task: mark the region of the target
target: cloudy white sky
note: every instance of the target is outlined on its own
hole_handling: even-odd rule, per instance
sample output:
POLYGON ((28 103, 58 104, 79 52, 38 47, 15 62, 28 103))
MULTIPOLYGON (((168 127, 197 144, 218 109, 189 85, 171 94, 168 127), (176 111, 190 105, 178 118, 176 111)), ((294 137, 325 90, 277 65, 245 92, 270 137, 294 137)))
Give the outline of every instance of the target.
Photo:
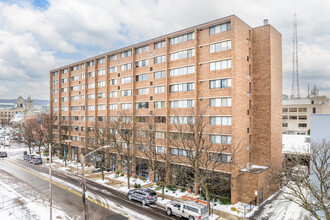
POLYGON ((301 96, 307 96, 307 83, 318 86, 321 94, 330 95, 330 1, 324 0, 276 0, 179 0, 51 0, 47 1, 39 0, 0 0, 0 98, 16 98, 21 95, 25 98, 30 93, 34 99, 49 99, 49 70, 64 65, 96 55, 111 51, 135 43, 208 21, 234 14, 253 27, 262 25, 263 19, 268 18, 270 23, 282 33, 283 47, 283 93, 290 95, 291 89, 292 55, 292 27, 293 13, 297 14, 298 25, 300 90, 301 96))

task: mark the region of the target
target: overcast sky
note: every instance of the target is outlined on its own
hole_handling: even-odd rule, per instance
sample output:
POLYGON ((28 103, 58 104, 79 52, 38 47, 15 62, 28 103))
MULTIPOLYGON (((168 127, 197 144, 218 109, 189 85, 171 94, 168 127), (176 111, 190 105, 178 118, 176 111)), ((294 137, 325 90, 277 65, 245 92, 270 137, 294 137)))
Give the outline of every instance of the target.
POLYGON ((282 33, 283 49, 283 93, 290 95, 291 91, 292 63, 292 26, 293 14, 296 13, 298 24, 300 91, 301 96, 307 96, 307 82, 312 86, 317 85, 321 94, 330 95, 330 1, 322 0, 294 0, 270 0, 158 0, 51 0, 47 1, 37 0, 0 0, 0 98, 16 98, 21 95, 25 98, 31 93, 33 99, 49 99, 49 70, 93 56, 146 40, 191 26, 234 14, 253 27, 262 25, 265 18, 269 19, 269 23, 282 33))

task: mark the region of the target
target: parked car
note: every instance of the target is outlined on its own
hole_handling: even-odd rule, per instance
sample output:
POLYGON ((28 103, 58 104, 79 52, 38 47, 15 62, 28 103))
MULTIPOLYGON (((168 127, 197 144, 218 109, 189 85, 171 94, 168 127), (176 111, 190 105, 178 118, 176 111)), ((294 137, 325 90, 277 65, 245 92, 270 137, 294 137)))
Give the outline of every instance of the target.
POLYGON ((1 153, 0 151, 0 157, 7 157, 7 152, 6 151, 2 151, 1 153))
POLYGON ((40 157, 34 157, 33 161, 32 159, 32 164, 37 165, 42 164, 42 158, 40 157))
POLYGON ((151 189, 145 188, 141 188, 139 189, 129 190, 127 194, 128 199, 130 200, 134 200, 142 202, 143 205, 154 203, 156 203, 157 199, 157 195, 155 191, 151 189))
POLYGON ((27 154, 25 155, 23 155, 23 159, 26 160, 28 159, 29 155, 27 154))
POLYGON ((182 217, 187 218, 190 220, 199 220, 197 219, 205 220, 209 219, 209 210, 207 206, 203 204, 191 201, 173 201, 166 203, 166 208, 165 208, 168 215, 175 215, 179 217, 182 217))
POLYGON ((27 161, 27 162, 31 162, 31 161, 35 155, 32 155, 32 154, 28 156, 27 161))

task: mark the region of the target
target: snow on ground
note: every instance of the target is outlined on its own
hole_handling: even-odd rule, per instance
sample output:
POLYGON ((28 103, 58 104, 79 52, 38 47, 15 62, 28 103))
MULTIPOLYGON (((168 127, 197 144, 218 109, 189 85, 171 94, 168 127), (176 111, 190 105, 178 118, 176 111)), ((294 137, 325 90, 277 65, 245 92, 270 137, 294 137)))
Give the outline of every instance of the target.
MULTIPOLYGON (((165 188, 165 195, 170 196, 176 198, 178 198, 188 194, 187 191, 185 191, 181 192, 181 189, 177 189, 174 191, 171 190, 166 187, 165 188)), ((155 184, 148 188, 150 188, 154 190, 159 193, 162 193, 162 189, 160 188, 159 190, 159 187, 155 184)))
POLYGON ((273 198, 270 198, 265 201, 261 206, 257 207, 250 213, 245 217, 251 217, 251 215, 254 219, 267 220, 292 220, 309 219, 313 219, 308 211, 307 211, 299 206, 295 203, 287 200, 284 196, 287 189, 285 187, 279 191, 278 194, 274 195, 273 198))
POLYGON ((219 203, 211 203, 211 207, 215 210, 218 210, 224 212, 229 213, 236 216, 243 217, 244 217, 244 205, 247 205, 244 203, 239 202, 233 205, 223 205, 219 203))
MULTIPOLYGON (((119 181, 121 181, 127 183, 127 175, 123 173, 118 174, 114 173, 110 174, 105 176, 111 179, 115 179, 119 181), (122 175, 124 176, 121 176, 122 175)), ((139 178, 131 177, 130 179, 130 183, 133 184, 135 184, 136 183, 141 185, 142 186, 146 185, 150 183, 148 180, 143 180, 139 178)))
POLYGON ((304 154, 309 154, 310 142, 310 136, 308 135, 299 135, 287 134, 283 134, 282 137, 282 153, 304 154))
MULTIPOLYGON (((28 198, 16 191, 19 191, 14 188, 16 184, 7 184, 0 179, 0 199, 2 196, 2 204, 0 201, 0 219, 12 220, 21 219, 31 219, 38 220, 49 219, 49 215, 50 213, 48 200, 43 199, 42 197, 35 194, 31 197, 28 198)), ((70 219, 64 212, 54 207, 53 208, 53 217, 57 219, 70 219)))

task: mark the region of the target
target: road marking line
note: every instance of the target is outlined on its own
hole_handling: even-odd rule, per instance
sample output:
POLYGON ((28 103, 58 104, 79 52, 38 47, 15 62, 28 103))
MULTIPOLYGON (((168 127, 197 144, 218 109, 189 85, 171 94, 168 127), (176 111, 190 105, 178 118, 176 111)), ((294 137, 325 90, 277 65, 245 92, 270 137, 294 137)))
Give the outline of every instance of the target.
MULTIPOLYGON (((125 216, 125 215, 121 213, 116 210, 111 209, 109 205, 95 200, 89 197, 87 197, 87 201, 88 200, 94 203, 107 209, 116 213, 133 220, 131 217, 125 216)), ((48 182, 50 182, 50 180, 34 172, 23 167, 19 165, 14 163, 7 160, 5 161, 16 166, 24 170, 29 173, 34 175, 48 182)), ((76 195, 82 197, 82 194, 60 184, 53 181, 52 180, 52 184, 53 184, 76 195)))

